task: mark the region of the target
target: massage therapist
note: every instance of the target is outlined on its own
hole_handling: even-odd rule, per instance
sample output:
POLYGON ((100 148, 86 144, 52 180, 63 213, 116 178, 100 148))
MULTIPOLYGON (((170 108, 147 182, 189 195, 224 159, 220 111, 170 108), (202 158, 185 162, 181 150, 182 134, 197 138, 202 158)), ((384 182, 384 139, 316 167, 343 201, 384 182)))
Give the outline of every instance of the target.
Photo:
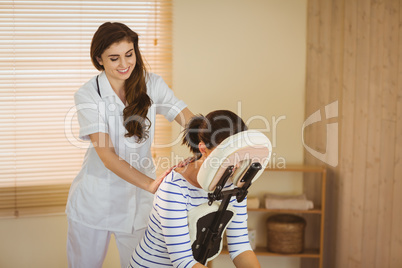
POLYGON ((71 185, 66 210, 68 221, 67 251, 69 267, 101 267, 106 254, 111 235, 114 234, 120 257, 121 267, 127 267, 132 252, 144 234, 151 208, 153 196, 163 177, 156 179, 150 148, 154 137, 156 114, 162 114, 170 121, 175 121, 184 126, 193 115, 184 102, 178 99, 160 76, 146 71, 138 45, 138 35, 124 24, 107 22, 101 25, 92 38, 90 53, 93 65, 101 72, 82 86, 74 95, 80 128, 79 135, 81 139, 90 140, 91 143, 85 155, 81 169, 71 185))

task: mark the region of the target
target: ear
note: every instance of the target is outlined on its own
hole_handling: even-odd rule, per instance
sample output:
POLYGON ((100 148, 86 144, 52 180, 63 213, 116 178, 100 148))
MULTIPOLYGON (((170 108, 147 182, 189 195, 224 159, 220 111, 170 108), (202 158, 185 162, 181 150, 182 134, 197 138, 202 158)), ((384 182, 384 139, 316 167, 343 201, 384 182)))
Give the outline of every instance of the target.
POLYGON ((101 58, 100 57, 96 57, 96 61, 97 60, 99 64, 103 66, 103 62, 101 58))
POLYGON ((204 142, 202 141, 200 142, 199 142, 198 146, 199 150, 204 157, 207 153, 207 148, 204 142))

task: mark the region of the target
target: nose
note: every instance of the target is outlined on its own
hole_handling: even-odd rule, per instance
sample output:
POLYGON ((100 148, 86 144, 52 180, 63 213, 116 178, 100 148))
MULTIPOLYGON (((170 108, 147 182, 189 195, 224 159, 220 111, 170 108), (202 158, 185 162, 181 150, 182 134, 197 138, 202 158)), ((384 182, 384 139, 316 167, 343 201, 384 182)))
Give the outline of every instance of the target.
POLYGON ((120 60, 120 64, 124 69, 127 65, 127 61, 124 56, 123 58, 122 56, 121 62, 120 60))

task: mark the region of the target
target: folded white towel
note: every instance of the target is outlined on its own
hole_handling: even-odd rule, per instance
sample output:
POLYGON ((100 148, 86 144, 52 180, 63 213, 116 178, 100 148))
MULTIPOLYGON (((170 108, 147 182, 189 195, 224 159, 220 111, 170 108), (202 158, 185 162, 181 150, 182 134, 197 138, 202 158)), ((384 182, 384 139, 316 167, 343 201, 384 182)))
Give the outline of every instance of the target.
POLYGON ((305 194, 295 195, 284 195, 270 194, 266 194, 265 197, 265 207, 268 209, 285 209, 304 210, 313 209, 314 206, 312 201, 306 199, 306 198, 305 194))
POLYGON ((305 200, 307 199, 305 194, 291 195, 282 194, 278 194, 266 193, 264 196, 265 199, 290 199, 305 200))
POLYGON ((254 209, 258 209, 260 205, 260 201, 258 197, 247 197, 247 208, 254 209))

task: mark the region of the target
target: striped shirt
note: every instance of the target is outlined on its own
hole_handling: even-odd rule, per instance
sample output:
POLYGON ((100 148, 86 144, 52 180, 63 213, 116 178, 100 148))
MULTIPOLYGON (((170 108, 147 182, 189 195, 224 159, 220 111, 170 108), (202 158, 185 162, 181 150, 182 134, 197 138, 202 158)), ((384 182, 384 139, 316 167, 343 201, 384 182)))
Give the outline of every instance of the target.
MULTIPOLYGON (((187 216, 189 210, 208 201, 208 193, 202 189, 196 187, 191 184, 180 174, 173 170, 162 182, 154 197, 153 208, 149 220, 147 229, 144 237, 134 251, 130 260, 130 267, 176 267, 180 268, 191 267, 197 263, 192 254, 187 216)), ((230 256, 233 259, 241 253, 248 250, 252 250, 248 239, 247 222, 247 209, 246 199, 239 204, 233 196, 230 202, 236 208, 236 215, 226 230, 228 245, 230 256)), ((225 187, 233 187, 232 184, 225 187)))

